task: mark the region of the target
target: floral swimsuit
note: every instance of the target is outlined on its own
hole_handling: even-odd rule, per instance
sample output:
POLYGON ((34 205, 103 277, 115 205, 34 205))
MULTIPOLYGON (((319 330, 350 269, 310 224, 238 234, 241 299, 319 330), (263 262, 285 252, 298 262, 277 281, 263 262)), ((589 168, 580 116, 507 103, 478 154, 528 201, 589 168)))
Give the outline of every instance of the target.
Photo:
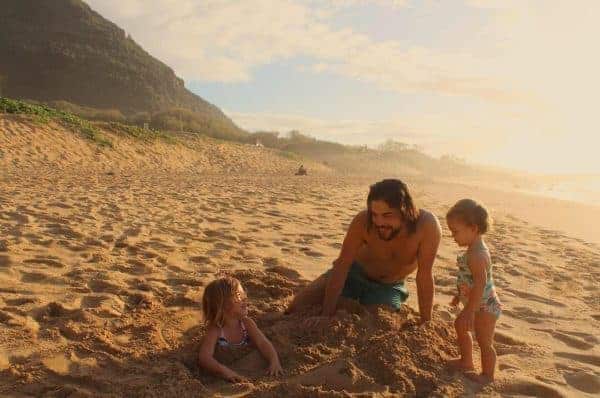
MULTIPOLYGON (((493 314, 498 319, 501 313, 501 305, 495 289, 492 274, 492 266, 489 252, 486 248, 482 248, 481 251, 485 253, 488 259, 488 264, 486 270, 487 279, 486 283, 479 307, 479 311, 484 311, 493 314)), ((471 271, 468 265, 468 251, 457 257, 458 274, 457 283, 458 295, 459 299, 463 305, 467 304, 473 284, 473 280, 471 271)))
POLYGON ((240 319, 240 326, 242 333, 242 340, 238 343, 232 343, 226 339, 224 333, 223 328, 220 329, 220 335, 217 340, 217 344, 222 347, 242 347, 247 346, 250 342, 250 338, 248 334, 247 330, 243 322, 240 319))

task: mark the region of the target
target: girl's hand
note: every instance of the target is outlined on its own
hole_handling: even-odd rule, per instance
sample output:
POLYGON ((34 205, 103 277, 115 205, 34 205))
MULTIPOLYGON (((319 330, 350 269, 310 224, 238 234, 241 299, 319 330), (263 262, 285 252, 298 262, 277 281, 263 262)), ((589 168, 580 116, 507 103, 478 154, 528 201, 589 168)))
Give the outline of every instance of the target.
POLYGON ((229 381, 235 383, 245 382, 247 380, 242 376, 233 371, 226 373, 225 378, 229 381))
POLYGON ((470 311, 462 310, 464 311, 461 311, 456 320, 456 322, 457 326, 461 328, 462 330, 469 331, 473 329, 474 319, 474 312, 470 311))
POLYGON ((273 361, 269 366, 267 370, 267 374, 271 376, 278 376, 283 374, 283 370, 279 362, 280 361, 273 361))

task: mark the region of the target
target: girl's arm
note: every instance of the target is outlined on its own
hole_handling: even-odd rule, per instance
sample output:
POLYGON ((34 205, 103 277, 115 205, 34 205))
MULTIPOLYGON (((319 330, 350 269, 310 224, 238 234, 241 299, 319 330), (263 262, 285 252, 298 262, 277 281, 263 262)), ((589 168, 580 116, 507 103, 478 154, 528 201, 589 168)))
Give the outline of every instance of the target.
POLYGON ((244 378, 226 366, 218 362, 214 357, 214 353, 218 336, 218 330, 210 326, 201 342, 199 353, 199 363, 201 367, 230 381, 236 382, 243 381, 244 378))
POLYGON ((277 353, 273 345, 260 330, 254 321, 249 318, 244 318, 243 321, 249 336, 252 341, 257 347, 260 353, 266 358, 269 363, 268 373, 272 375, 277 375, 282 373, 283 371, 281 367, 277 353))

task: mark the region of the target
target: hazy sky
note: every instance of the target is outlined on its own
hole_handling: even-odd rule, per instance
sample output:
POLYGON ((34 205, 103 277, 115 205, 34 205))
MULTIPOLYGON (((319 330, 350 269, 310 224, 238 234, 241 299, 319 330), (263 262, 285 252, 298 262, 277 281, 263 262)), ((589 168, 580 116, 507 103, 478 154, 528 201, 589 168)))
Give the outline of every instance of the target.
POLYGON ((432 1, 388 0, 87 0, 94 9, 123 28, 152 55, 171 66, 191 90, 223 109, 238 125, 249 130, 287 131, 295 129, 317 137, 346 143, 375 145, 390 138, 423 146, 430 154, 453 153, 473 161, 539 172, 600 173, 600 55, 598 50, 600 1, 555 0, 444 0, 432 1))

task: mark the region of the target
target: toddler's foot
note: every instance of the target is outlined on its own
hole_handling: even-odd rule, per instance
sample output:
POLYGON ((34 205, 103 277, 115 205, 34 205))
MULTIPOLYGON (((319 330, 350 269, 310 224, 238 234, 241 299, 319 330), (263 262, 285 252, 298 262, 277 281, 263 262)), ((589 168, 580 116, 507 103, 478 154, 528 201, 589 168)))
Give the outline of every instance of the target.
POLYGON ((471 380, 483 385, 492 383, 493 379, 490 377, 486 375, 482 374, 478 374, 474 372, 469 372, 464 375, 471 380))
POLYGON ((455 358, 457 359, 452 359, 447 362, 448 367, 449 367, 456 370, 465 371, 473 371, 474 367, 472 363, 466 363, 460 358, 455 358))

